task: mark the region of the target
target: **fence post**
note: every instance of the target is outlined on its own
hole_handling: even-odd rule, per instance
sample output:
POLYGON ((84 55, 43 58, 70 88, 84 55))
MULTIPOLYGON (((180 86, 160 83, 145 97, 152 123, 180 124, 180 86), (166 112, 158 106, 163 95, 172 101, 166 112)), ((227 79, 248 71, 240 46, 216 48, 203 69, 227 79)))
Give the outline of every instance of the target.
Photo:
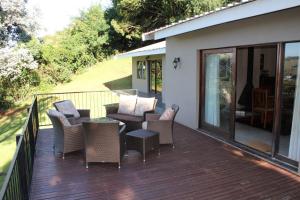
POLYGON ((16 145, 18 146, 19 141, 22 135, 21 134, 17 134, 16 137, 16 145))
POLYGON ((27 200, 29 199, 29 194, 28 187, 29 189, 27 182, 28 184, 28 178, 26 172, 26 167, 27 167, 25 159, 25 151, 24 153, 26 146, 25 148, 24 140, 24 136, 21 135, 17 138, 19 138, 19 142, 21 143, 19 151, 19 154, 17 158, 17 164, 20 180, 19 184, 20 184, 21 193, 22 199, 27 200))
POLYGON ((35 96, 34 104, 33 108, 34 108, 35 125, 36 130, 35 137, 35 142, 36 144, 36 140, 39 128, 39 119, 38 114, 39 116, 38 107, 38 103, 37 96, 35 96))

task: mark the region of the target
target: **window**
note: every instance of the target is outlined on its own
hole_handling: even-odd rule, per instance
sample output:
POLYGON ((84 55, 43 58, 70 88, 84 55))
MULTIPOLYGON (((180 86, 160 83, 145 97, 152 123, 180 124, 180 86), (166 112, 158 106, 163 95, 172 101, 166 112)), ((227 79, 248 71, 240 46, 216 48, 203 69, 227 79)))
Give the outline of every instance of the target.
POLYGON ((146 79, 146 61, 137 61, 137 79, 146 79))

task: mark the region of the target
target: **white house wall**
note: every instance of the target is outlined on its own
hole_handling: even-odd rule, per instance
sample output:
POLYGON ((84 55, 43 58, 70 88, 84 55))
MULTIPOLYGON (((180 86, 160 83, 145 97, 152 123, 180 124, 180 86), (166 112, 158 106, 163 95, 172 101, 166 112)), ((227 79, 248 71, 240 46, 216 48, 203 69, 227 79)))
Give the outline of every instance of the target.
MULTIPOLYGON (((149 60, 162 60, 162 66, 163 72, 162 70, 163 84, 163 91, 164 89, 164 85, 165 67, 165 55, 163 54, 159 55, 144 56, 136 57, 132 57, 132 87, 133 89, 137 89, 142 92, 147 93, 149 92, 149 70, 147 66, 146 71, 146 79, 137 79, 137 61, 145 61, 146 59, 149 60)), ((164 98, 164 93, 163 95, 163 100, 164 98)))
POLYGON ((192 128, 198 128, 199 108, 199 75, 200 65, 199 50, 204 49, 211 49, 216 48, 238 46, 255 44, 270 43, 284 41, 291 41, 300 40, 300 7, 291 9, 258 17, 234 22, 216 26, 199 31, 196 31, 181 35, 167 38, 166 53, 166 61, 163 80, 164 80, 164 100, 167 105, 174 103, 180 105, 180 111, 178 114, 177 121, 192 128), (181 61, 181 67, 174 71, 172 63, 175 57, 180 57, 181 61))

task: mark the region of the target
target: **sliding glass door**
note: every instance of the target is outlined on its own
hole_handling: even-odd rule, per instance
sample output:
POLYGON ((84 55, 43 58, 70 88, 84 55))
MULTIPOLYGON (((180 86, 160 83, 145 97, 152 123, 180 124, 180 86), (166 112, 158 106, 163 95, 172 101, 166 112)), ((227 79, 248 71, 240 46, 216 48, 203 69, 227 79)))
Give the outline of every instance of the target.
POLYGON ((201 93, 202 100, 201 119, 201 128, 211 130, 217 133, 221 133, 221 137, 228 138, 232 134, 234 122, 233 120, 234 115, 233 111, 234 91, 235 69, 235 64, 236 50, 233 48, 227 48, 229 49, 207 50, 202 52, 202 74, 201 78, 202 82, 201 93))
POLYGON ((282 65, 283 67, 281 79, 281 109, 280 126, 279 137, 278 154, 292 160, 296 161, 300 161, 300 42, 296 42, 292 43, 288 43, 284 44, 283 49, 283 61, 282 65))

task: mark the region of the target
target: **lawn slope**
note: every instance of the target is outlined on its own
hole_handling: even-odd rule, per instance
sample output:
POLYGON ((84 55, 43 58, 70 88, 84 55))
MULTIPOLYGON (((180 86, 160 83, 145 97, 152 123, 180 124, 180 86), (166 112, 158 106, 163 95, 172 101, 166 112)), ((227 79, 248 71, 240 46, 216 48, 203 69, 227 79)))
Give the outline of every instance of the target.
POLYGON ((59 85, 54 88, 52 92, 59 92, 82 91, 92 91, 96 90, 97 91, 113 89, 126 89, 131 88, 131 76, 132 72, 131 67, 131 59, 115 59, 106 61, 99 63, 88 69, 83 73, 74 77, 70 83, 62 84, 64 85, 59 85))

